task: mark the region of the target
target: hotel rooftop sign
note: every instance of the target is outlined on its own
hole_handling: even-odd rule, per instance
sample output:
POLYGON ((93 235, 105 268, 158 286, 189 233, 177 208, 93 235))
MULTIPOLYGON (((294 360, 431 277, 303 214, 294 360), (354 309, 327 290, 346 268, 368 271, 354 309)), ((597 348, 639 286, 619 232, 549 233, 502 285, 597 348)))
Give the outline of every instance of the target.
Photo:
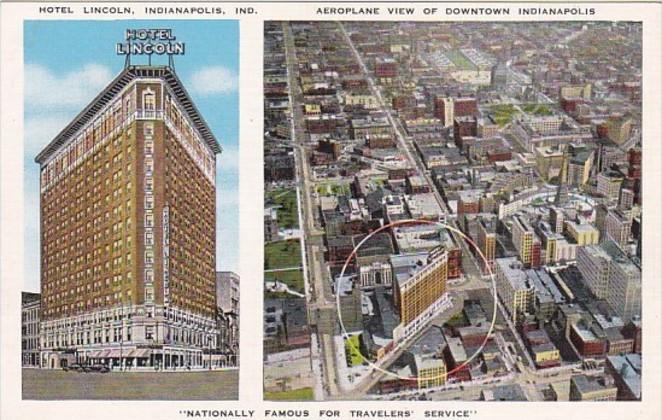
POLYGON ((185 55, 185 43, 176 41, 176 37, 172 33, 172 29, 127 29, 125 33, 125 42, 121 43, 117 43, 115 48, 117 55, 125 55, 128 63, 130 55, 146 55, 151 59, 152 54, 161 55, 167 55, 171 57, 175 55, 185 55))

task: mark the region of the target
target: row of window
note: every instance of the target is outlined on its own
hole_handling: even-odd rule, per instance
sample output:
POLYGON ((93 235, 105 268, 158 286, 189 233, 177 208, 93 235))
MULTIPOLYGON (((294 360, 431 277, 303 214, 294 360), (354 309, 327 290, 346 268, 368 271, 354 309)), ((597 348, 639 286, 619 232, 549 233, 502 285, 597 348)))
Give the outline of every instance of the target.
POLYGON ((84 345, 108 343, 113 343, 128 342, 132 341, 132 327, 128 326, 124 328, 118 327, 110 329, 100 330, 96 329, 92 331, 79 332, 66 334, 59 334, 55 336, 49 335, 41 339, 45 348, 52 348, 65 347, 75 345, 84 345))
MULTIPOLYGON (((152 137, 154 128, 153 123, 147 122, 143 126, 145 138, 144 141, 146 170, 144 176, 144 202, 143 206, 145 213, 145 235, 151 239, 148 244, 146 240, 144 251, 144 273, 145 279, 144 298, 146 304, 153 303, 155 299, 154 292, 154 276, 153 269, 154 261, 153 238, 154 234, 153 230, 154 226, 154 202, 153 189, 154 185, 153 176, 153 152, 154 142, 152 137)), ((143 97, 144 103, 149 100, 152 95, 147 90, 143 97)))

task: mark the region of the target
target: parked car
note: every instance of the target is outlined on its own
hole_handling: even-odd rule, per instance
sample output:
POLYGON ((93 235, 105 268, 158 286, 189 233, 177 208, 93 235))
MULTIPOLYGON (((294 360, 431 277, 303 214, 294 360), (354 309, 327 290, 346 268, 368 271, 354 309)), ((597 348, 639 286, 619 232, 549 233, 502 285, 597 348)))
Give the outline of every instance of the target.
POLYGON ((62 370, 66 372, 71 371, 77 371, 81 366, 78 364, 72 364, 70 365, 66 365, 62 367, 62 370))
POLYGON ((97 364, 90 367, 90 370, 94 372, 105 373, 109 372, 109 368, 105 365, 101 364, 97 364))

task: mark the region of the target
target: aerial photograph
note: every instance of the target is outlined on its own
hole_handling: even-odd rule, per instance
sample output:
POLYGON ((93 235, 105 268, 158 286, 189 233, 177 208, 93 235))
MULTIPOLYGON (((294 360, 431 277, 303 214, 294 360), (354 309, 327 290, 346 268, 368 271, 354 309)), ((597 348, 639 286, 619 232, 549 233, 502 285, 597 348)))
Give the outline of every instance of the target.
POLYGON ((641 399, 642 354, 641 290, 642 180, 642 26, 640 22, 386 22, 267 21, 264 27, 264 388, 265 400, 608 401, 641 399))

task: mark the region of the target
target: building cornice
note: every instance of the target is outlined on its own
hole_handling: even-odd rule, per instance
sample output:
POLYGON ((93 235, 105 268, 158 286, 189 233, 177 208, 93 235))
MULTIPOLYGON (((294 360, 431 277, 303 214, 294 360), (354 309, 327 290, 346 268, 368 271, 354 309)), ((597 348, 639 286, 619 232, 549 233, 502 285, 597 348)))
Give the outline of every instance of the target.
POLYGON ((91 123, 96 116, 126 87, 135 80, 143 78, 157 78, 165 81, 169 88, 175 95, 177 100, 181 105, 196 129, 209 148, 215 153, 221 153, 222 149, 214 135, 195 105, 178 77, 172 68, 167 66, 128 66, 74 118, 36 157, 35 162, 43 164, 71 139, 82 128, 91 123))

